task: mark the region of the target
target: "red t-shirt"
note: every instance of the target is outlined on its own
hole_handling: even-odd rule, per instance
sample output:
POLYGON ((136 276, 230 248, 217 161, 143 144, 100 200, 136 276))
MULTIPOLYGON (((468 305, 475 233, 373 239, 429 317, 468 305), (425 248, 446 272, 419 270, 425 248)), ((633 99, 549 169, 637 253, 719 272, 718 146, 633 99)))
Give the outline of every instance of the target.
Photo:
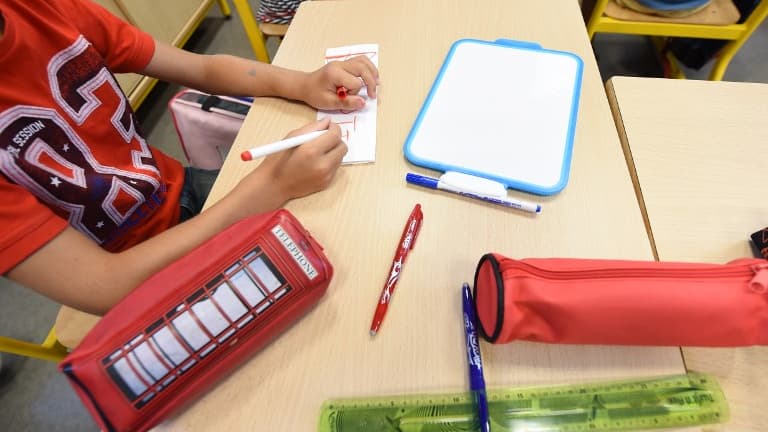
POLYGON ((0 7, 5 23, 0 45, 0 196, 0 275, 5 273, 57 235, 69 224, 111 252, 126 249, 176 224, 179 217, 179 197, 184 175, 182 164, 154 149, 150 149, 138 130, 134 114, 111 72, 135 72, 144 69, 154 53, 154 42, 151 36, 127 24, 93 2, 85 0, 3 0, 0 7))

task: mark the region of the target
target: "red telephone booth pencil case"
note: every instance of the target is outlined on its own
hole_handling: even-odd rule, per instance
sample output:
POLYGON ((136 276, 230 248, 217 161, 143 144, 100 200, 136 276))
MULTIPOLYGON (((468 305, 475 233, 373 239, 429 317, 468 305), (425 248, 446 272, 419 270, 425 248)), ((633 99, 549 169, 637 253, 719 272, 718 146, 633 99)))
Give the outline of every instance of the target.
POLYGON ((474 285, 474 296, 481 335, 491 343, 502 343, 521 340, 555 343, 675 346, 743 346, 768 344, 768 261, 760 259, 744 259, 722 264, 576 259, 511 259, 498 254, 486 254, 481 258, 476 270, 474 285))
POLYGON ((195 398, 293 324, 316 303, 327 289, 333 270, 321 247, 287 210, 278 211, 248 218, 231 226, 144 282, 110 310, 59 365, 80 398, 103 431, 144 431, 159 423, 175 410, 195 398))

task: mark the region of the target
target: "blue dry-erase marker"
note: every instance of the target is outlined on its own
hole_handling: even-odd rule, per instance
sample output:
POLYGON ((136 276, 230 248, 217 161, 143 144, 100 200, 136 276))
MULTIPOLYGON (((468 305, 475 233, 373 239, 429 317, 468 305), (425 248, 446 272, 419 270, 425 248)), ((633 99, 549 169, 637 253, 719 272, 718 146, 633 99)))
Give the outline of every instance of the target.
MULTIPOLYGON (((451 173, 450 181, 446 181, 445 175, 439 179, 428 177, 413 173, 408 173, 405 178, 408 183, 432 189, 444 190, 468 197, 503 206, 517 209, 533 213, 541 213, 541 205, 535 203, 518 200, 507 197, 505 191, 503 196, 491 194, 487 192, 483 192, 467 182, 461 181, 472 177, 467 175, 456 175, 459 173, 451 173)), ((474 177, 475 183, 479 180, 485 180, 474 177)))
POLYGON ((486 392, 481 355, 476 327, 475 315, 470 292, 470 288, 468 283, 464 283, 462 288, 463 304, 463 316, 466 339, 466 350, 469 372, 470 389, 474 396, 477 408, 481 432, 490 432, 490 426, 487 397, 486 392))

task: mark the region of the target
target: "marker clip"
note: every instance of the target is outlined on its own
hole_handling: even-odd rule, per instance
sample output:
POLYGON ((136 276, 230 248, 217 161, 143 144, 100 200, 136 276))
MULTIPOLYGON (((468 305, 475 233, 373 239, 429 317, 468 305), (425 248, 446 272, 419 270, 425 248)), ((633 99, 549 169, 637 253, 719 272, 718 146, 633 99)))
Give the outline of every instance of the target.
POLYGON ((440 176, 439 181, 447 185, 461 190, 470 191, 478 194, 495 197, 500 199, 507 198, 507 190, 505 186, 499 182, 480 177, 458 172, 449 171, 440 176))

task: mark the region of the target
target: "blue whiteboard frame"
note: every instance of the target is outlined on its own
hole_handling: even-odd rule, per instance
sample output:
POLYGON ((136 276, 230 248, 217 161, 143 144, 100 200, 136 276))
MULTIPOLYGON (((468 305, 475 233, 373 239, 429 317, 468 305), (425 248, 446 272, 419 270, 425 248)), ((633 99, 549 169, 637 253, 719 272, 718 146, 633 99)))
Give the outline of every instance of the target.
POLYGON ((580 97, 583 72, 583 60, 578 56, 569 52, 544 49, 539 44, 531 42, 506 39, 498 39, 494 41, 488 41, 473 39, 460 39, 453 43, 421 109, 406 139, 404 146, 405 159, 416 165, 444 172, 459 172, 496 181, 502 184, 506 187, 539 195, 550 195, 560 192, 568 183, 580 97), (547 53, 572 57, 576 62, 576 75, 571 100, 569 123, 567 127, 567 134, 559 180, 554 186, 544 186, 508 177, 502 177, 466 167, 447 164, 417 156, 410 147, 427 111, 458 46, 465 43, 469 43, 500 46, 515 49, 547 53))

